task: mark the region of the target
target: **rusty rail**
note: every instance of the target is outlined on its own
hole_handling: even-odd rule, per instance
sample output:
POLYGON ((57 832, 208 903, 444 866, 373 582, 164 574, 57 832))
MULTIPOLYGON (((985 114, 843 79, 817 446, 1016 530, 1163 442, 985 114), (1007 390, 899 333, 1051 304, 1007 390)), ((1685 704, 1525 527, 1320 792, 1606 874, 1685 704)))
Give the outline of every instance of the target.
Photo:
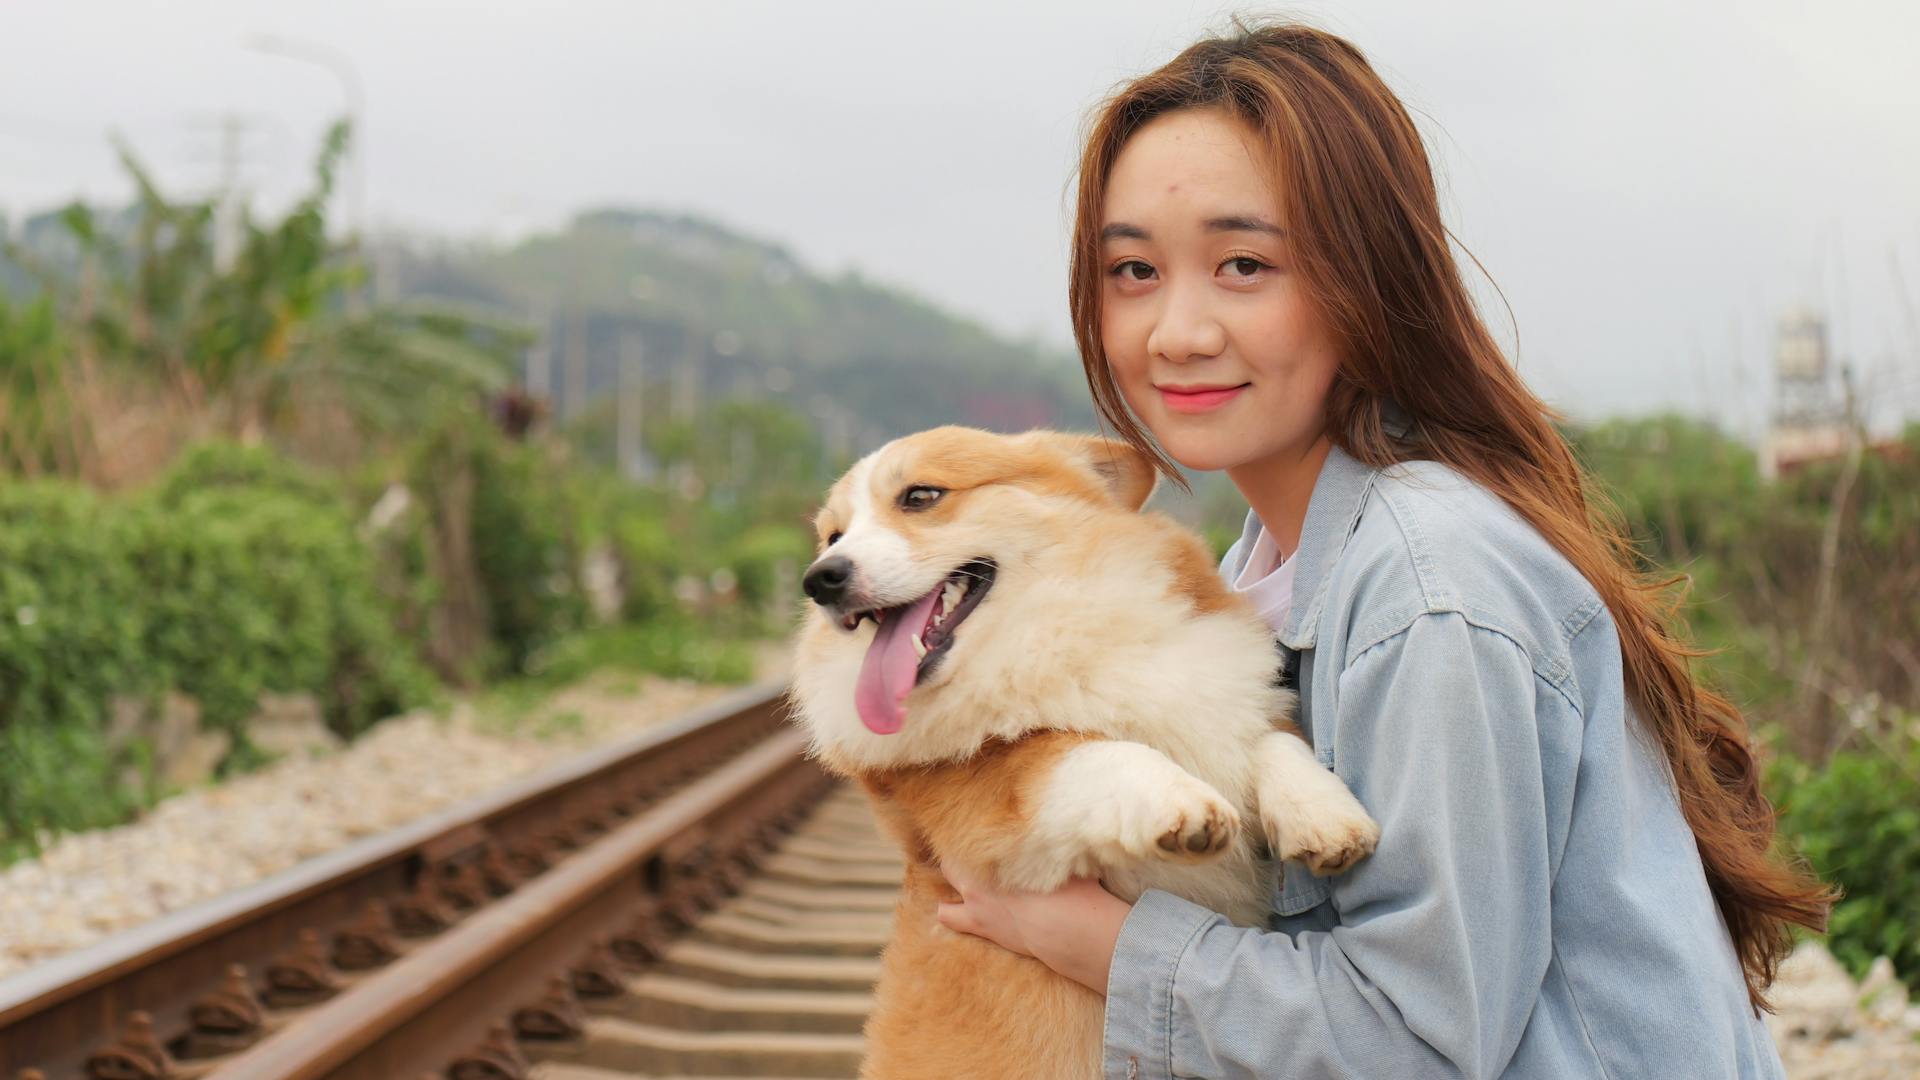
MULTIPOLYGON (((468 1037, 484 1011, 467 1011, 464 1024, 437 1021, 423 986, 442 986, 472 1007, 468 988, 499 981, 482 973, 527 946, 558 975, 571 963, 589 973, 595 963, 558 952, 590 924, 606 936, 599 906, 627 904, 626 948, 639 950, 745 872, 742 852, 765 849, 769 825, 791 821, 800 801, 825 788, 825 777, 800 758, 797 733, 782 730, 781 686, 762 684, 675 721, 389 833, 377 836, 0 982, 0 1075, 165 1077, 206 1074, 206 1067, 173 1061, 175 1054, 217 1060, 257 1043, 257 1050, 229 1060, 280 1060, 282 1039, 328 1036, 381 1054, 379 1037, 338 1035, 360 1011, 362 995, 403 990, 422 1006, 420 1019, 399 1042, 439 1052, 468 1037), (307 1006, 296 1023, 269 1013, 267 1006, 307 1006), (556 929, 540 911, 570 912, 556 929), (469 948, 489 949, 493 960, 472 959, 469 948), (419 971, 443 973, 421 983, 419 971)), ((556 1022, 534 1005, 530 1029, 556 1022)), ((383 1068, 337 1075, 400 1076, 383 1068)), ((334 1075, 284 1070, 237 1075, 334 1075)))

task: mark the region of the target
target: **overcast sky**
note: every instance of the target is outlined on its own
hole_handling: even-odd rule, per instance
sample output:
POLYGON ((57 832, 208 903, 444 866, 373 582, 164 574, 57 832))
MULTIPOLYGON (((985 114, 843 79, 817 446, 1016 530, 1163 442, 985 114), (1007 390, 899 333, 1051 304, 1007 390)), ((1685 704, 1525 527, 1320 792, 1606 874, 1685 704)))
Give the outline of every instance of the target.
MULTIPOLYGON (((1066 188, 1082 118, 1113 83, 1158 64, 1231 13, 1274 8, 1161 0, 949 4, 615 0, 528 3, 209 0, 0 0, 0 208, 14 216, 74 197, 125 198, 106 135, 121 131, 169 186, 201 189, 218 179, 218 117, 236 113, 248 120, 242 180, 273 205, 303 184, 321 126, 343 108, 340 84, 323 69, 247 48, 262 33, 327 45, 349 56, 365 86, 367 192, 373 223, 439 234, 520 235, 595 204, 694 210, 779 242, 827 273, 853 266, 1011 334, 1065 343, 1066 188)), ((1450 223, 1503 289, 1517 325, 1521 370, 1550 400, 1583 417, 1675 406, 1751 430, 1761 418, 1773 322, 1789 306, 1807 302, 1830 313, 1837 352, 1854 360, 1883 409, 1920 412, 1920 2, 1555 3, 1370 0, 1286 7, 1356 41, 1419 116, 1441 168, 1450 223)), ((1497 306, 1492 320, 1509 343, 1514 330, 1497 306)))

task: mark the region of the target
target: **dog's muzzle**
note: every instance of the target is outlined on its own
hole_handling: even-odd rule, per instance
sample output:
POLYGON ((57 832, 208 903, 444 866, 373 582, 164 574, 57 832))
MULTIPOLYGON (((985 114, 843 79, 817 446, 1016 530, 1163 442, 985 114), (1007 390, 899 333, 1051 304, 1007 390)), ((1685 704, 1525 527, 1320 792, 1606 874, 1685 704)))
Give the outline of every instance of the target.
POLYGON ((853 563, 845 556, 835 555, 821 559, 810 568, 803 578, 803 589, 808 597, 821 606, 836 606, 844 601, 853 576, 853 563))

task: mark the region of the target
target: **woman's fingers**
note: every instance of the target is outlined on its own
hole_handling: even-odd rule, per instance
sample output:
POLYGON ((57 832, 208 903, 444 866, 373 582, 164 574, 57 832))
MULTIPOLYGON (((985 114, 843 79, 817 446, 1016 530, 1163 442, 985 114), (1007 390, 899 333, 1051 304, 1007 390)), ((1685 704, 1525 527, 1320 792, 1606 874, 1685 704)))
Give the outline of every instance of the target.
POLYGON ((977 933, 977 927, 970 912, 964 903, 952 903, 944 902, 939 904, 936 913, 938 922, 949 929, 958 932, 972 934, 977 933))

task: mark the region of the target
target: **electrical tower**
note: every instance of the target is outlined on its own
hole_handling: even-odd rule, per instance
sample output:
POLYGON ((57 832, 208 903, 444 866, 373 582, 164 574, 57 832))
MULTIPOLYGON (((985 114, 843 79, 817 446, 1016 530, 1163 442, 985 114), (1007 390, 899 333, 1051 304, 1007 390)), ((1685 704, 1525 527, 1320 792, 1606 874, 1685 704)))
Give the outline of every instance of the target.
POLYGON ((1800 462, 1844 453, 1850 432, 1847 398, 1830 357, 1828 330, 1824 316, 1810 309, 1802 308, 1791 311, 1778 322, 1774 350, 1774 405, 1770 427, 1760 458, 1762 472, 1770 480, 1800 462))

